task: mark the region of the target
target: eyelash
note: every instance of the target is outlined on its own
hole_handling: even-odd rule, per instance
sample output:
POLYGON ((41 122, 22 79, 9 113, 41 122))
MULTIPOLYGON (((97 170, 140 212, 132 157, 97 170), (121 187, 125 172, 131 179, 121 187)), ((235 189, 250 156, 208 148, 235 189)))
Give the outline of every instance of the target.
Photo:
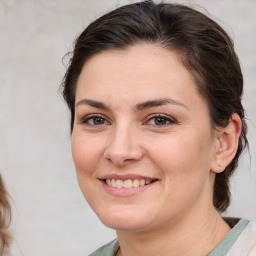
POLYGON ((166 115, 160 114, 153 114, 149 116, 148 117, 146 121, 147 124, 150 120, 154 120, 154 123, 156 124, 152 124, 152 125, 157 126, 167 126, 173 124, 177 123, 176 122, 174 119, 166 115), (157 125, 155 122, 156 122, 157 117, 158 118, 162 118, 165 122, 169 122, 168 123, 162 124, 157 125))
POLYGON ((97 114, 92 114, 87 116, 86 116, 82 119, 80 123, 89 125, 94 126, 99 126, 107 124, 105 123, 106 121, 108 125, 109 123, 104 116, 97 114), (102 119, 104 122, 104 124, 90 124, 89 121, 92 120, 92 122, 96 120, 97 118, 102 119))
MULTIPOLYGON (((177 123, 176 122, 174 119, 168 116, 161 114, 152 114, 147 117, 147 119, 144 124, 149 124, 149 121, 154 121, 154 124, 150 124, 150 125, 155 126, 167 126, 173 124, 177 123), (162 124, 156 124, 156 120, 157 118, 160 118, 166 123, 162 124)), ((97 114, 91 114, 82 119, 81 122, 83 124, 85 124, 93 126, 100 126, 104 125, 109 124, 109 123, 104 116, 97 114), (104 123, 102 124, 98 124, 88 122, 91 121, 93 122, 96 121, 97 118, 103 121, 104 123)))

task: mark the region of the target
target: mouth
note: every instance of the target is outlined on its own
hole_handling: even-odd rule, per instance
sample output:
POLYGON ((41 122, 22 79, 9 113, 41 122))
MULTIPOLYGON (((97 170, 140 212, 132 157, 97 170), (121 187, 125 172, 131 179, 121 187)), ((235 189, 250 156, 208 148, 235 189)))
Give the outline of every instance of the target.
POLYGON ((103 179, 104 183, 108 185, 109 187, 118 188, 126 188, 126 189, 130 188, 134 188, 143 187, 151 184, 157 181, 157 179, 128 179, 124 180, 118 179, 103 179))

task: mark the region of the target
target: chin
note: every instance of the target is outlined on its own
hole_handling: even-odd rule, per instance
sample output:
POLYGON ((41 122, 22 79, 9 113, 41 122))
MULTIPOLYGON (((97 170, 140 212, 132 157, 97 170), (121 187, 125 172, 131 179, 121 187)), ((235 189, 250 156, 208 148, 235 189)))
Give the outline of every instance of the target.
POLYGON ((104 225, 112 229, 126 231, 139 231, 147 227, 151 221, 147 218, 145 218, 145 215, 141 216, 137 213, 136 215, 134 211, 129 214, 128 210, 124 213, 118 212, 115 213, 111 212, 107 214, 106 212, 98 215, 99 218, 104 225))

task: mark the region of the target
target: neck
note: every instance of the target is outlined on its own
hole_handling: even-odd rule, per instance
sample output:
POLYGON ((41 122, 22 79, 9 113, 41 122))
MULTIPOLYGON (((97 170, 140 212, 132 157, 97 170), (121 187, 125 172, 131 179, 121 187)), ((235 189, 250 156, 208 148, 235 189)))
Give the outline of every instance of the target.
POLYGON ((120 256, 127 256, 131 255, 136 256, 151 256, 155 255, 164 256, 168 255, 183 256, 203 256, 209 254, 227 234, 230 230, 230 228, 222 219, 213 207, 210 207, 203 215, 199 214, 192 218, 187 216, 187 218, 183 216, 182 221, 176 220, 169 225, 163 225, 161 229, 153 229, 142 232, 130 232, 117 230, 117 234, 120 245, 120 249, 117 255, 120 256))

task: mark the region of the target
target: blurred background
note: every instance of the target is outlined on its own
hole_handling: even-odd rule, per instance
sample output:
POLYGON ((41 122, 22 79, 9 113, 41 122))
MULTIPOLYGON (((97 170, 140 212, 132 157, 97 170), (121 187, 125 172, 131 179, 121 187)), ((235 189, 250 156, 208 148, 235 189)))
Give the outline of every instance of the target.
MULTIPOLYGON (((88 206, 79 189, 71 156, 69 126, 69 112, 58 90, 66 68, 67 61, 62 61, 62 57, 73 48, 73 40, 88 24, 101 15, 119 6, 136 1, 100 0, 0 0, 0 169, 12 199, 13 217, 11 228, 14 238, 12 249, 12 256, 59 256, 78 256, 87 255, 97 248, 115 237, 115 232, 103 226, 88 206)), ((238 169, 232 180, 232 204, 225 214, 229 216, 235 216, 256 219, 256 151, 255 147, 256 139, 256 0, 214 0, 202 0, 180 1, 176 3, 184 3, 197 9, 208 15, 224 27, 234 40, 237 53, 240 59, 245 81, 245 89, 243 101, 246 111, 249 128, 250 156, 245 153, 238 169)))

